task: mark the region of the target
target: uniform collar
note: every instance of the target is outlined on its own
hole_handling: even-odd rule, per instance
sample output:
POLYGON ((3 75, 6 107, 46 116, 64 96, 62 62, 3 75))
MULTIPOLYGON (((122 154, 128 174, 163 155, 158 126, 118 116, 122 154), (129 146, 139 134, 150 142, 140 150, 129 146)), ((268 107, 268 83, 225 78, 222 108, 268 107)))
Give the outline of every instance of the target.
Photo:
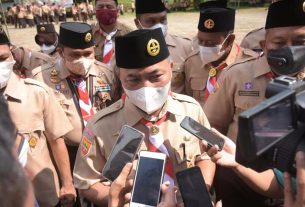
POLYGON ((24 99, 25 99, 26 91, 25 85, 24 84, 24 80, 20 78, 13 72, 12 72, 8 82, 7 86, 4 91, 4 95, 7 96, 8 96, 21 101, 24 99))
POLYGON ((236 61, 239 56, 241 51, 240 51, 241 49, 239 45, 235 43, 233 43, 232 48, 228 56, 227 57, 224 62, 228 65, 230 65, 236 62, 236 61))
POLYGON ((172 36, 173 35, 167 34, 165 38, 166 43, 169 47, 170 46, 176 47, 176 44, 172 36))
POLYGON ((24 56, 22 62, 22 67, 27 68, 25 69, 29 69, 31 68, 31 64, 30 62, 32 54, 32 53, 31 51, 24 48, 19 48, 22 49, 24 52, 24 56))
MULTIPOLYGON (((143 118, 149 121, 155 121, 156 119, 154 119, 138 108, 133 104, 127 96, 126 95, 124 111, 124 115, 126 119, 128 125, 133 126, 136 124, 143 118), (132 113, 132 117, 131 115, 132 113)), ((182 106, 176 102, 174 102, 176 101, 172 98, 177 96, 173 92, 173 97, 168 95, 168 98, 161 111, 158 117, 157 120, 161 118, 168 112, 175 115, 182 115, 183 110, 184 111, 182 106)))
MULTIPOLYGON (((100 26, 98 22, 96 22, 93 26, 92 32, 93 34, 101 32, 100 31, 100 26)), ((115 37, 118 33, 118 32, 122 30, 121 25, 117 20, 116 25, 116 29, 117 31, 115 35, 114 35, 115 37)))
POLYGON ((267 60, 265 55, 261 57, 259 57, 259 58, 255 60, 255 66, 256 66, 254 70, 254 76, 255 78, 268 73, 271 72, 270 66, 268 65, 267 60))

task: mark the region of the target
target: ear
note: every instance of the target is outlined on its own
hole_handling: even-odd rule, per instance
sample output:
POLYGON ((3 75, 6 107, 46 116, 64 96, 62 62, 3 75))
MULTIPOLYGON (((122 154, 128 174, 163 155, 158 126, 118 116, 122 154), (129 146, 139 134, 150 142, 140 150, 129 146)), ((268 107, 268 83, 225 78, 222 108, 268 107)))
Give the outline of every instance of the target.
POLYGON ((266 41, 265 40, 261 40, 260 42, 259 40, 259 44, 263 51, 264 49, 265 51, 266 41))
POLYGON ((136 18, 135 17, 134 22, 135 24, 138 29, 141 29, 139 22, 140 21, 136 18))
POLYGON ((61 47, 57 47, 56 50, 59 54, 62 59, 63 57, 63 51, 61 47))

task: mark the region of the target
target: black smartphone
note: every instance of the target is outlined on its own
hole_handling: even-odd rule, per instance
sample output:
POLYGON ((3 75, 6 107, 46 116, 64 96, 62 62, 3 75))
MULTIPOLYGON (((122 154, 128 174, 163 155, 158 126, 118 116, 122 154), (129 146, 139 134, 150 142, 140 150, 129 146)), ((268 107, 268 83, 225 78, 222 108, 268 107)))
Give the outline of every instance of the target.
POLYGON ((203 140, 207 141, 209 146, 211 147, 217 144, 219 148, 219 152, 220 151, 223 149, 224 143, 224 139, 223 139, 212 132, 211 131, 211 130, 205 127, 191 118, 187 116, 182 120, 182 121, 180 124, 181 127, 189 132, 198 138, 202 140, 203 140))
POLYGON ((184 204, 185 207, 213 207, 211 199, 203 177, 200 168, 196 166, 176 173, 176 176, 179 188, 184 204))
POLYGON ((161 189, 161 185, 163 181, 164 171, 165 169, 166 155, 162 153, 146 151, 141 151, 138 163, 132 192, 132 196, 130 204, 130 207, 156 207, 159 202, 161 189))
POLYGON ((122 128, 118 138, 115 144, 112 149, 111 153, 103 169, 102 173, 103 177, 109 180, 110 181, 114 181, 118 176, 121 172, 123 168, 128 162, 132 162, 144 138, 144 133, 141 132, 129 126, 125 125, 122 128))

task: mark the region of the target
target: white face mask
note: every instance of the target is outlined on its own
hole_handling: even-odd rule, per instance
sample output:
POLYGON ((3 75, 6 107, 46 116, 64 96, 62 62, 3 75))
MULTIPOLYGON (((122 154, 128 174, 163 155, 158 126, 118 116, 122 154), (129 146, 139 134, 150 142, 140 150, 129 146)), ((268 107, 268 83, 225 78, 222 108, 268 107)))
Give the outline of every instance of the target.
POLYGON ((149 27, 147 28, 142 26, 140 22, 141 21, 138 21, 142 29, 146 29, 153 30, 159 28, 161 28, 162 32, 165 38, 166 34, 167 36, 167 32, 168 28, 167 25, 160 23, 158 23, 152 26, 153 27, 149 27))
POLYGON ((51 45, 49 46, 44 44, 40 47, 41 49, 41 50, 44 54, 48 54, 48 55, 55 51, 56 47, 57 46, 51 45))
POLYGON ((225 54, 225 50, 223 48, 222 52, 221 50, 223 47, 223 45, 227 39, 230 35, 228 35, 225 39, 222 44, 217 45, 213 47, 199 46, 201 60, 202 60, 204 64, 210 63, 215 61, 219 59, 225 54))
POLYGON ((15 60, 10 60, 12 61, 6 61, 0 62, 0 89, 5 88, 7 84, 13 69, 13 67, 16 62, 15 60))
POLYGON ((135 90, 127 90, 127 89, 123 87, 125 92, 133 104, 148 114, 150 114, 156 111, 162 107, 166 101, 167 100, 171 84, 171 82, 168 83, 168 84, 162 87, 143 87, 139 89, 135 90))
POLYGON ((80 58, 82 59, 75 60, 71 62, 67 61, 65 61, 65 65, 69 71, 76 75, 80 75, 83 76, 87 74, 90 68, 95 61, 95 59, 84 58, 80 58))

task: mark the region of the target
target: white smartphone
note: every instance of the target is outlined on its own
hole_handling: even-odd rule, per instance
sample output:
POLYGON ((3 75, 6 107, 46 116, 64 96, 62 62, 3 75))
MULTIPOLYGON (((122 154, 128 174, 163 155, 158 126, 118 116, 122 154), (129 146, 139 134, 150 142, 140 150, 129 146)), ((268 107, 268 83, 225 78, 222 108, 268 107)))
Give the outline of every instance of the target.
POLYGON ((166 160, 166 155, 162 153, 145 151, 141 151, 139 158, 132 192, 132 196, 130 204, 130 207, 156 207, 160 199, 161 187, 163 180, 164 173, 166 160))

